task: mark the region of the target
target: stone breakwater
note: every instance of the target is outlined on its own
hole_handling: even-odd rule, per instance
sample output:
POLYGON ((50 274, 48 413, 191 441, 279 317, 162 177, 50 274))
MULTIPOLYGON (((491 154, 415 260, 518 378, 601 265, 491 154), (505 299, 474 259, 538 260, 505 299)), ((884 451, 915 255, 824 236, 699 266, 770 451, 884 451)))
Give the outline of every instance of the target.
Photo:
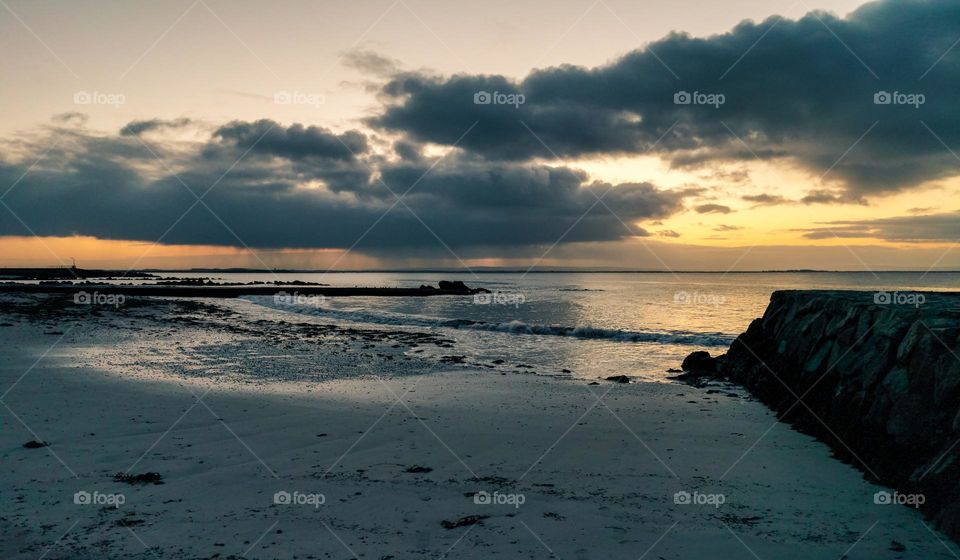
POLYGON ((960 540, 960 293, 910 293, 818 291, 775 291, 762 318, 756 319, 733 343, 726 354, 713 359, 701 351, 685 359, 683 379, 694 382, 713 377, 741 384, 778 413, 781 420, 830 444, 837 456, 861 469, 867 478, 892 487, 896 492, 875 497, 881 506, 886 500, 920 507, 936 526, 956 540, 960 540))

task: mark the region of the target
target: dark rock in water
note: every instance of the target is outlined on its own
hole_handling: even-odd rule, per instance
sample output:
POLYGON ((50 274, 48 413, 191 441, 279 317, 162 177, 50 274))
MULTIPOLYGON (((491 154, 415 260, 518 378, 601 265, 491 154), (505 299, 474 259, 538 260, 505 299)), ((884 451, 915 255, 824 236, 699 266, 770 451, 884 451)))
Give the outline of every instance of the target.
POLYGON ((427 473, 432 472, 433 468, 418 465, 414 465, 407 468, 404 472, 411 473, 427 473))
POLYGON ((487 519, 489 516, 472 515, 461 518, 454 522, 443 520, 440 525, 447 529, 452 529, 464 526, 474 525, 481 522, 483 519, 487 519))
POLYGON ((895 540, 893 540, 890 545, 889 550, 898 552, 902 552, 906 550, 906 546, 899 542, 895 540))
POLYGON ((587 385, 599 385, 599 383, 595 381, 591 382, 587 385))
POLYGON ((433 290, 437 289, 436 287, 429 285, 420 284, 419 289, 424 290, 433 290))
POLYGON ((716 369, 716 365, 714 360, 707 351, 695 351, 688 355, 682 362, 681 367, 684 372, 698 373, 702 374, 715 373, 716 369))
POLYGON ((773 293, 763 317, 755 320, 732 344, 727 354, 714 359, 715 377, 740 384, 775 411, 780 419, 832 446, 837 457, 864 471, 866 477, 897 489, 902 494, 924 495, 925 501, 918 507, 938 528, 955 539, 960 538, 960 450, 960 363, 955 357, 960 354, 960 294, 817 291, 780 291, 773 293))
POLYGON ((134 475, 126 473, 117 473, 114 477, 114 481, 130 484, 153 484, 158 485, 163 484, 162 477, 159 473, 153 472, 148 472, 140 474, 134 475))
POLYGON ((618 376, 614 376, 606 377, 606 381, 611 381, 619 383, 630 383, 630 378, 624 375, 620 375, 618 376))
POLYGON ((470 288, 461 281, 449 281, 443 280, 438 283, 439 289, 442 291, 464 294, 489 293, 491 292, 489 290, 482 288, 470 288))
POLYGON ((31 440, 23 444, 23 447, 29 449, 34 449, 41 448, 49 446, 49 443, 42 441, 31 440))

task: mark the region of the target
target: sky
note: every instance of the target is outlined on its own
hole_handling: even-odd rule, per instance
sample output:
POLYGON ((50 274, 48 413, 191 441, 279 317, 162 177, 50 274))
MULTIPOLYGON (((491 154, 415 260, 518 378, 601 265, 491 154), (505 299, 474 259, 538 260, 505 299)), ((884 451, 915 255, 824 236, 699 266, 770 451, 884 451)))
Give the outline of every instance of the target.
POLYGON ((0 0, 0 262, 0 266, 80 265, 125 268, 227 267, 340 269, 504 266, 705 270, 835 269, 839 270, 950 269, 960 268, 959 135, 956 87, 960 82, 960 3, 944 0, 762 2, 757 0, 450 2, 404 0, 353 2, 201 0, 161 2, 0 0))

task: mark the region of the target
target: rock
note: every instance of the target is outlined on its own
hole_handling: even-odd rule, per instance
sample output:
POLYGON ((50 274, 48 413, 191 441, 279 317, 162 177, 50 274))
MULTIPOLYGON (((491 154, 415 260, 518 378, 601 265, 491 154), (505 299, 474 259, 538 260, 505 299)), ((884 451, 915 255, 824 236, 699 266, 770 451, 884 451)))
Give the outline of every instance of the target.
POLYGON ((925 495, 926 501, 919 509, 939 529, 955 539, 960 537, 960 447, 955 445, 960 439, 960 362, 955 357, 960 354, 960 293, 901 293, 891 299, 872 292, 842 291, 774 291, 763 317, 753 321, 722 356, 712 360, 706 353, 692 353, 684 362, 684 370, 713 370, 710 376, 742 385, 779 415, 780 419, 830 445, 837 457, 864 471, 866 477, 904 493, 925 495), (796 406, 800 395, 804 406, 796 406))
POLYGON ((133 475, 126 473, 116 473, 114 477, 114 481, 129 484, 153 484, 158 485, 163 484, 162 477, 159 473, 153 472, 147 472, 141 474, 133 475))
POLYGON ((711 374, 716 372, 716 363, 707 351, 695 351, 688 355, 682 362, 681 367, 684 372, 688 372, 702 374, 711 374))
POLYGON ((45 447, 49 446, 49 443, 42 441, 32 440, 23 444, 23 447, 29 449, 36 449, 45 447))
POLYGON ((454 522, 443 520, 440 524, 448 530, 464 526, 468 526, 480 523, 483 519, 487 519, 489 516, 471 515, 460 518, 454 522))
POLYGON ((414 465, 407 468, 404 472, 411 473, 427 473, 432 472, 433 468, 418 465, 414 465))
POLYGON ((444 281, 439 281, 438 285, 440 290, 448 291, 452 291, 465 293, 469 293, 470 289, 461 281, 444 281))
POLYGON ((620 375, 618 376, 611 376, 606 378, 607 381, 611 381, 619 383, 630 383, 630 378, 624 375, 620 375))

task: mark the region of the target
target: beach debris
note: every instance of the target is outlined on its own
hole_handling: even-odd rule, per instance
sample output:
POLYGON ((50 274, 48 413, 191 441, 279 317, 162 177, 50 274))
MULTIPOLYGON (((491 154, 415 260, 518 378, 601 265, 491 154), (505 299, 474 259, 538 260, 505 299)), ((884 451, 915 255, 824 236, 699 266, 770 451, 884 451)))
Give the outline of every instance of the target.
POLYGON ((717 516, 718 519, 729 525, 753 526, 760 522, 763 518, 759 516, 740 516, 730 513, 717 516))
POLYGON ((23 444, 23 447, 29 449, 34 449, 41 448, 49 446, 49 443, 47 442, 35 440, 31 440, 23 444))
POLYGON ((460 527, 474 525, 481 522, 484 519, 486 519, 490 516, 470 515, 461 518, 454 522, 443 520, 440 525, 449 530, 460 527))
POLYGON ((427 473, 432 472, 433 468, 417 465, 412 465, 405 470, 405 472, 410 473, 427 473))
POLYGON ((606 381, 611 381, 619 383, 630 383, 630 378, 625 375, 619 375, 617 376, 612 376, 606 377, 606 381))
POLYGON ((153 484, 158 485, 163 484, 162 477, 159 473, 153 472, 149 472, 133 475, 126 473, 118 473, 115 474, 114 479, 116 482, 120 482, 128 484, 153 484))

